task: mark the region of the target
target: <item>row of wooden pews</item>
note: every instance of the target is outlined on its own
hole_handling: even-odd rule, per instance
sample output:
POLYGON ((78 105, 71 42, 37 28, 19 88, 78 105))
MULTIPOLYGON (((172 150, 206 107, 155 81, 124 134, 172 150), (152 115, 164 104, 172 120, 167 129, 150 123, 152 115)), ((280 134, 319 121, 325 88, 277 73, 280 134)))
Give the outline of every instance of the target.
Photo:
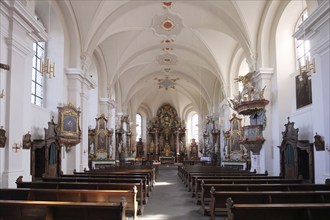
POLYGON ((56 177, 44 177, 42 181, 34 182, 25 182, 21 176, 16 180, 17 189, 0 189, 0 209, 5 210, 9 207, 12 207, 6 215, 0 211, 0 219, 29 219, 45 219, 49 220, 66 219, 97 219, 101 220, 110 219, 125 219, 129 217, 136 219, 137 215, 141 215, 151 193, 153 185, 156 179, 156 175, 155 168, 151 166, 124 166, 120 167, 115 167, 99 170, 93 170, 56 177), (101 211, 107 206, 111 207, 113 214, 108 210, 101 211), (98 213, 95 217, 88 218, 93 212, 98 213), (67 206, 57 207, 60 205, 67 204, 67 206), (82 204, 81 211, 78 204, 82 204), (121 209, 121 216, 117 215, 121 209), (69 213, 67 217, 62 213, 69 213), (86 208, 88 204, 92 207, 86 208), (70 210, 62 211, 69 208, 70 206, 70 210), (81 213, 85 213, 84 218, 81 213))
POLYGON ((200 205, 201 212, 205 215, 209 215, 211 220, 216 219, 216 212, 227 216, 228 220, 252 219, 256 220, 263 219, 298 219, 319 220, 328 219, 330 212, 330 184, 308 184, 304 183, 300 180, 284 179, 279 176, 268 176, 267 172, 264 174, 258 174, 244 171, 212 166, 182 166, 178 168, 178 174, 189 190, 192 191, 192 196, 196 198, 196 204, 200 205))

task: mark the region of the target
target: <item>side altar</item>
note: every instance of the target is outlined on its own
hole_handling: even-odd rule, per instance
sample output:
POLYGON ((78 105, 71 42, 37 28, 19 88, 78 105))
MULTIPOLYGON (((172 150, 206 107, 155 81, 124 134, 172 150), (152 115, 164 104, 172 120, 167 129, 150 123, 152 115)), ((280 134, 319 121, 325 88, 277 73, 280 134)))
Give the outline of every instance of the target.
POLYGON ((113 148, 112 141, 113 129, 109 130, 107 127, 107 120, 103 113, 100 117, 96 118, 96 125, 95 129, 89 129, 88 134, 88 156, 89 168, 92 169, 115 165, 115 161, 113 158, 113 148))

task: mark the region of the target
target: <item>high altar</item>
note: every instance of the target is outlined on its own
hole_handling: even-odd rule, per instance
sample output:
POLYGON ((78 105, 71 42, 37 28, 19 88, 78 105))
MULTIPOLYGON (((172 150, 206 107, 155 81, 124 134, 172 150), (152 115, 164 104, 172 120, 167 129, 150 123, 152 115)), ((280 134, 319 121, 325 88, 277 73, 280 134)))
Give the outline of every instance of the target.
POLYGON ((184 121, 181 121, 177 114, 177 112, 170 104, 165 104, 158 109, 156 117, 149 122, 148 129, 147 145, 148 147, 147 152, 147 156, 148 160, 155 160, 160 161, 163 163, 172 163, 180 161, 180 154, 184 153, 185 147, 185 130, 186 130, 184 121))

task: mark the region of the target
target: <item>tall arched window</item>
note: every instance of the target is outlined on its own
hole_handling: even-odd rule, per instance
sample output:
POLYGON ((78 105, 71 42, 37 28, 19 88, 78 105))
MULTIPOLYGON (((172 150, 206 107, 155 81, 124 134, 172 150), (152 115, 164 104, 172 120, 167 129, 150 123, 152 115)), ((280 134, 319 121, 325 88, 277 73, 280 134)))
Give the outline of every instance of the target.
MULTIPOLYGON (((311 70, 310 44, 309 40, 306 40, 304 35, 303 39, 296 40, 296 57, 299 74, 296 78, 296 108, 298 109, 308 105, 312 104, 312 87, 310 76, 312 70, 311 70)), ((301 28, 305 32, 304 28, 303 23, 308 16, 307 10, 304 10, 297 22, 296 27, 296 31, 301 28)))
POLYGON ((35 104, 39 106, 43 106, 43 99, 44 79, 41 70, 41 60, 44 60, 45 52, 45 42, 35 42, 33 45, 34 54, 32 66, 32 88, 31 93, 32 91, 31 99, 31 103, 35 104))
POLYGON ((193 137, 196 141, 197 143, 198 141, 198 120, 199 122, 198 118, 198 114, 194 114, 192 117, 192 122, 191 126, 192 125, 191 129, 192 135, 192 139, 193 137))
POLYGON ((142 118, 140 114, 136 114, 136 141, 139 141, 139 138, 142 138, 142 118))
MULTIPOLYGON (((306 59, 307 61, 310 57, 310 45, 309 40, 301 39, 303 40, 296 40, 296 56, 298 67, 298 68, 301 66, 305 66, 306 64, 306 59)), ((295 29, 297 31, 300 25, 307 19, 308 15, 307 10, 304 10, 302 14, 297 22, 295 29)))

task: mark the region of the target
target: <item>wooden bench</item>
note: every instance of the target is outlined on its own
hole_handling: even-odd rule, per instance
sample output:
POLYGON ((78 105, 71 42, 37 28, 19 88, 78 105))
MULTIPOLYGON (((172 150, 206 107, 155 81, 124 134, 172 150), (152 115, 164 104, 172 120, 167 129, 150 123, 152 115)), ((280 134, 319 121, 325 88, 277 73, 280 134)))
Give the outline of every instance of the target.
POLYGON ((213 187, 211 190, 210 213, 210 219, 213 220, 215 219, 215 212, 226 212, 226 202, 227 198, 232 198, 233 201, 238 204, 267 204, 296 203, 330 203, 330 191, 262 191, 258 192, 254 191, 247 192, 239 191, 226 192, 220 191, 215 191, 213 187))
POLYGON ((228 198, 226 203, 228 216, 227 220, 245 220, 249 219, 258 220, 312 220, 328 220, 330 215, 330 203, 299 203, 291 204, 293 203, 270 204, 235 204, 231 198, 228 198))
POLYGON ((218 169, 203 171, 198 171, 188 172, 188 173, 186 177, 187 178, 184 182, 188 188, 192 181, 193 183, 193 177, 196 176, 203 176, 201 175, 208 176, 227 176, 231 175, 235 176, 242 175, 240 176, 247 175, 251 175, 268 176, 265 174, 257 174, 253 172, 249 172, 241 170, 225 169, 219 169, 218 167, 218 169))
POLYGON ((57 189, 28 189, 24 188, 18 189, 0 189, 0 200, 18 200, 41 201, 51 201, 74 202, 81 202, 79 203, 92 202, 104 203, 113 202, 121 202, 124 197, 127 204, 126 205, 126 214, 132 215, 135 220, 137 213, 137 208, 138 206, 136 198, 136 187, 132 188, 134 189, 128 190, 79 190, 57 189))
POLYGON ((283 179, 283 177, 277 176, 266 176, 257 174, 251 175, 221 175, 217 174, 219 175, 207 176, 193 176, 191 184, 191 187, 192 197, 195 197, 197 192, 196 190, 197 188, 200 193, 200 189, 201 181, 204 179, 213 179, 217 180, 226 179, 263 179, 261 180, 283 179))
POLYGON ((188 190, 189 191, 190 191, 195 188, 194 187, 197 179, 224 179, 237 178, 249 178, 254 179, 258 178, 263 179, 261 178, 274 179, 281 179, 284 177, 276 176, 268 176, 264 174, 250 173, 231 173, 227 172, 225 173, 219 172, 215 172, 217 173, 197 173, 199 174, 194 173, 190 175, 188 190))
POLYGON ((85 177, 44 177, 41 179, 45 182, 79 182, 98 183, 140 183, 142 180, 143 184, 143 189, 146 193, 146 196, 150 196, 150 188, 147 184, 145 179, 143 178, 127 178, 115 177, 109 178, 95 177, 91 178, 85 177))
POLYGON ((78 177, 95 178, 119 178, 117 177, 124 178, 141 178, 145 179, 146 182, 150 189, 151 190, 153 186, 153 183, 151 175, 148 173, 138 173, 140 174, 134 173, 127 173, 129 174, 123 173, 113 173, 95 172, 76 172, 73 174, 63 174, 59 177, 68 177, 70 178, 75 177, 80 178, 78 177))
POLYGON ((212 186, 215 191, 220 191, 224 192, 233 191, 247 191, 245 192, 254 191, 330 191, 330 185, 322 184, 204 184, 202 181, 202 188, 200 201, 201 205, 201 210, 204 215, 209 215, 210 210, 209 209, 209 203, 211 200, 211 192, 212 186))
POLYGON ((17 188, 21 188, 44 189, 72 189, 99 190, 129 190, 134 188, 135 187, 137 188, 137 192, 138 210, 137 214, 141 215, 143 212, 144 208, 144 204, 146 204, 147 200, 146 201, 145 193, 143 189, 143 185, 142 181, 139 183, 96 183, 74 182, 16 182, 17 188))
POLYGON ((235 168, 222 167, 211 165, 206 165, 208 166, 203 165, 203 166, 198 165, 194 165, 192 166, 178 166, 178 174, 182 179, 184 183, 188 186, 190 175, 194 174, 216 173, 220 172, 221 173, 237 173, 235 174, 242 173, 256 173, 243 170, 233 169, 235 168))
POLYGON ((94 203, 90 202, 86 203, 76 202, 45 201, 33 201, 11 200, 0 200, 0 219, 3 220, 126 220, 125 212, 126 206, 125 200, 119 203, 94 203))
MULTIPOLYGON (((158 166, 122 166, 118 167, 110 167, 101 169, 97 169, 85 170, 84 173, 97 173, 116 174, 148 174, 152 180, 151 182, 154 183, 156 180, 156 178, 158 170, 158 166)), ((78 172, 73 172, 76 173, 78 172)))
POLYGON ((195 194, 197 202, 199 202, 200 201, 201 187, 202 182, 204 181, 204 184, 286 184, 284 183, 291 184, 296 184, 301 183, 304 181, 300 179, 274 179, 265 177, 265 178, 260 179, 260 178, 255 179, 247 178, 236 178, 220 179, 214 178, 216 179, 197 179, 194 187, 195 187, 193 191, 192 189, 192 194, 195 194))

